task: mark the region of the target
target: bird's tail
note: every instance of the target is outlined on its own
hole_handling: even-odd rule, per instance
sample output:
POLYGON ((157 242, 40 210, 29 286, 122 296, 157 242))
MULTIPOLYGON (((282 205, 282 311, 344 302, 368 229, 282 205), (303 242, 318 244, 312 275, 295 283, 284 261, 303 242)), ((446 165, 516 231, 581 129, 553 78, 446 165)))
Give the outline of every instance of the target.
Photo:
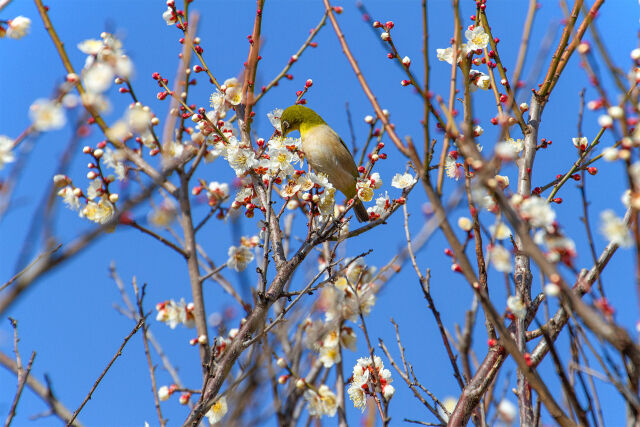
POLYGON ((359 222, 368 222, 369 220, 369 215, 366 209, 362 203, 362 201, 356 198, 353 210, 354 209, 357 218, 359 222))

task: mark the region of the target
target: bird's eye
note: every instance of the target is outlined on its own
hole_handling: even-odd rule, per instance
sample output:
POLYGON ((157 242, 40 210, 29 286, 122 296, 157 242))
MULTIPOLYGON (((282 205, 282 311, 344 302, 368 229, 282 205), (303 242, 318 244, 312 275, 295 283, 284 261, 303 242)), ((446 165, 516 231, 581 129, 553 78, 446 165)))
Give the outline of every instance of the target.
POLYGON ((284 130, 288 129, 290 125, 289 125, 288 121, 283 121, 282 124, 283 131, 284 130))

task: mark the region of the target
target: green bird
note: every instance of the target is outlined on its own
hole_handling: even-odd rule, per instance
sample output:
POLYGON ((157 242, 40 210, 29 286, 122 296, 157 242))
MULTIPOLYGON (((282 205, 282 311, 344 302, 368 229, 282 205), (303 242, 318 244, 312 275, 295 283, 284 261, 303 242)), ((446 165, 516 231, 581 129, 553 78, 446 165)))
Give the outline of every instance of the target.
POLYGON ((354 209, 357 219, 361 222, 369 221, 369 215, 361 200, 356 197, 357 193, 356 183, 359 175, 358 169, 350 152, 346 145, 339 136, 316 112, 309 108, 301 105, 293 105, 284 110, 281 117, 281 129, 284 136, 293 131, 300 131, 302 143, 302 150, 311 168, 317 173, 324 173, 331 184, 348 198, 354 200, 354 209))

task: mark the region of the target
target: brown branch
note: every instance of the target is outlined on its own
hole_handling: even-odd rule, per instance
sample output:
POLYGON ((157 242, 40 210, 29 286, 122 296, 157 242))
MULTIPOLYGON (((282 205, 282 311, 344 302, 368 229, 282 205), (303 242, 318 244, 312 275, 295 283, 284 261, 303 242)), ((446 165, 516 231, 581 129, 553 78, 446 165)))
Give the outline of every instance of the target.
POLYGON ((19 341, 17 329, 17 321, 9 316, 9 320, 14 331, 14 350, 16 357, 16 364, 18 381, 16 393, 7 417, 5 421, 5 427, 9 427, 12 421, 15 416, 18 403, 25 385, 29 377, 34 359, 35 359, 36 353, 32 352, 26 369, 24 369, 18 348, 18 343, 19 341))
MULTIPOLYGON (((324 5, 335 32, 338 38, 344 53, 353 69, 359 82, 361 85, 365 94, 371 103, 377 115, 382 122, 385 130, 399 150, 406 155, 409 156, 407 148, 397 134, 383 111, 366 81, 349 47, 336 19, 332 8, 328 0, 323 0, 324 5)), ((416 166, 421 165, 418 162, 416 166)))
POLYGON ((146 316, 144 313, 143 304, 146 288, 146 284, 139 290, 134 276, 133 284, 138 310, 139 319, 142 319, 143 340, 146 360, 149 370, 154 401, 155 406, 159 422, 161 427, 165 426, 166 422, 162 415, 158 394, 155 373, 155 368, 152 361, 149 348, 148 331, 148 327, 146 323, 146 316))
POLYGON ((76 410, 71 417, 67 422, 67 427, 73 425, 76 418, 80 412, 86 404, 91 398, 93 393, 109 370, 117 358, 122 355, 122 351, 125 346, 132 336, 139 330, 145 320, 140 319, 136 325, 124 340, 120 347, 106 367, 100 375, 81 404, 76 410))
MULTIPOLYGON (((26 385, 41 399, 48 405, 52 413, 66 423, 71 419, 72 415, 71 411, 66 408, 61 402, 56 399, 50 387, 44 385, 30 375, 26 380, 26 385)), ((16 362, 4 353, 0 352, 0 364, 17 375, 19 371, 16 362)), ((76 427, 81 427, 83 426, 77 419, 72 425, 76 427)))
POLYGON ((210 348, 202 284, 197 254, 196 240, 191 211, 189 184, 188 180, 184 172, 179 172, 180 179, 179 196, 179 200, 181 216, 180 220, 184 238, 184 245, 188 270, 190 285, 194 306, 194 314, 199 346, 203 379, 206 379, 208 372, 206 366, 210 359, 210 348), (204 337, 203 341, 199 337, 204 337))

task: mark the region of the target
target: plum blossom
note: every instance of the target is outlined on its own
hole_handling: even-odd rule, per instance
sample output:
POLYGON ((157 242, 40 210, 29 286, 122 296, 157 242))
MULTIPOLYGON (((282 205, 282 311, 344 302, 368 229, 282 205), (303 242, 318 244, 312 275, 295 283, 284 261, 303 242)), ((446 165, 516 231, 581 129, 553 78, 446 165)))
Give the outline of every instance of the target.
POLYGON ((277 108, 267 114, 268 119, 273 127, 280 132, 282 131, 281 128, 281 116, 284 110, 277 108))
POLYGON ((62 128, 66 124, 66 119, 62 107, 54 101, 47 99, 38 99, 29 107, 29 115, 36 130, 41 131, 48 131, 62 128))
POLYGON ((309 389, 305 390, 304 397, 308 404, 308 410, 310 415, 319 417, 325 415, 332 417, 335 416, 337 409, 337 399, 335 394, 331 391, 329 387, 323 384, 317 390, 309 389))
POLYGON ((180 302, 178 302, 171 300, 166 301, 156 304, 157 315, 156 316, 156 320, 166 323, 171 329, 175 329, 180 324, 192 329, 195 325, 195 318, 193 313, 194 307, 193 303, 186 304, 183 298, 180 302))
POLYGON ((520 297, 514 296, 509 296, 507 300, 507 306, 513 315, 520 319, 524 319, 527 313, 527 308, 520 297))
POLYGON ((13 147, 14 141, 6 136, 0 134, 0 169, 2 169, 6 163, 10 163, 15 161, 15 157, 12 151, 13 147))
POLYGON ((226 414, 228 412, 228 408, 225 396, 222 396, 215 402, 205 414, 208 419, 209 423, 214 424, 218 423, 226 414))
POLYGON ((402 189, 410 187, 414 185, 418 180, 408 173, 402 174, 397 173, 392 179, 391 185, 396 188, 402 189))
POLYGON ((499 246, 494 246, 489 249, 489 260, 496 270, 503 272, 511 272, 512 268, 511 255, 508 250, 503 247, 498 245, 499 246))
POLYGON ((244 270, 250 262, 252 262, 254 258, 254 254, 250 249, 245 246, 231 246, 228 251, 228 257, 227 266, 239 272, 244 270))
POLYGON ((487 47, 489 40, 489 35, 487 34, 482 26, 474 26, 473 30, 469 30, 469 29, 465 31, 465 36, 468 42, 467 45, 470 50, 484 49, 487 47))
POLYGON ((372 390, 380 389, 385 399, 389 400, 393 396, 395 389, 389 384, 392 382, 391 373, 388 369, 385 369, 382 360, 379 356, 374 356, 373 360, 369 357, 359 359, 353 369, 351 382, 348 391, 349 397, 355 407, 360 409, 364 412, 366 405, 366 395, 372 395, 372 390), (376 379, 380 381, 378 385, 374 386, 376 379))
MULTIPOLYGON (((448 47, 445 49, 437 49, 437 59, 441 61, 448 62, 446 63, 452 64, 454 54, 453 47, 448 47)), ((470 50, 467 44, 462 44, 460 53, 458 51, 457 62, 460 63, 462 58, 468 54, 470 50)))
POLYGON ((520 206, 520 212, 523 218, 527 220, 533 227, 547 227, 552 225, 555 220, 556 214, 549 204, 546 200, 536 196, 534 196, 524 200, 520 206))
POLYGON ((623 247, 629 247, 634 243, 627 226, 621 218, 617 217, 612 210, 606 210, 601 213, 601 232, 609 241, 623 247))
POLYGON ((25 36, 29 33, 31 24, 31 20, 29 18, 22 16, 18 16, 7 22, 8 26, 6 34, 9 38, 15 39, 19 39, 25 36))

